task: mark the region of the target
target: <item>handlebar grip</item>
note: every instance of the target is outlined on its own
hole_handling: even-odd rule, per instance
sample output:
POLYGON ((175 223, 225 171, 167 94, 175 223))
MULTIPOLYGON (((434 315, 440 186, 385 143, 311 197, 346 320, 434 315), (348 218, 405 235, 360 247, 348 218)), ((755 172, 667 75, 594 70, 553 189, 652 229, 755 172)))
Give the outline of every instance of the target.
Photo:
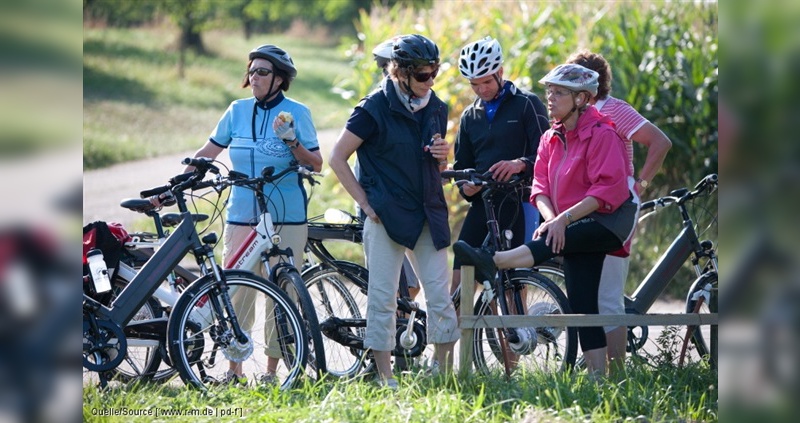
POLYGON ((219 173, 219 169, 213 165, 214 160, 210 158, 203 157, 191 158, 188 157, 183 159, 182 164, 187 165, 193 166, 201 171, 210 171, 213 173, 219 173))
POLYGON ((440 173, 441 178, 452 179, 457 180, 455 181, 462 180, 469 180, 474 173, 474 169, 465 169, 463 170, 445 170, 440 173))
POLYGON ((192 172, 188 172, 172 177, 169 181, 172 186, 173 186, 185 181, 191 178, 194 173, 192 172))
POLYGON ((140 198, 146 198, 154 196, 161 194, 170 190, 173 184, 168 184, 163 186, 162 186, 141 191, 140 194, 140 198))
POLYGON ((656 201, 655 200, 651 200, 641 204, 640 211, 643 211, 651 209, 655 207, 656 203, 656 201))

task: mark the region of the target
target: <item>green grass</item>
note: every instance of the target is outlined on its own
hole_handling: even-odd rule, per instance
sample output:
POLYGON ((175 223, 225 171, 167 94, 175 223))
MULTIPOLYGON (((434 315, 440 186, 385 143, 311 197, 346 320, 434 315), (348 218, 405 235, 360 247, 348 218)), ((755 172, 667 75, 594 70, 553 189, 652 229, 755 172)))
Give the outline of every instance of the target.
POLYGON ((292 38, 278 35, 260 36, 247 40, 235 32, 207 32, 204 37, 208 55, 188 54, 184 78, 178 78, 178 53, 172 46, 176 35, 174 30, 159 28, 135 29, 86 29, 84 33, 84 167, 90 169, 130 160, 199 148, 207 139, 222 114, 232 100, 250 96, 250 90, 241 88, 248 52, 255 46, 266 43, 279 45, 291 54, 298 69, 298 76, 286 94, 309 106, 318 130, 343 126, 353 106, 331 90, 335 81, 349 71, 347 60, 334 45, 327 45, 297 37, 292 38))
MULTIPOLYGON (((426 378, 417 373, 399 377, 400 389, 395 392, 378 388, 373 382, 353 381, 323 381, 316 384, 309 383, 286 392, 271 388, 227 388, 204 393, 173 386, 148 386, 116 387, 104 392, 90 386, 83 390, 84 421, 130 421, 128 416, 102 417, 92 414, 104 409, 153 410, 157 409, 194 410, 217 413, 221 410, 232 410, 241 414, 234 417, 205 417, 201 421, 230 421, 243 417, 249 421, 333 422, 499 422, 516 421, 615 422, 629 420, 652 422, 697 421, 718 421, 718 396, 716 376, 704 370, 665 368, 654 370, 641 368, 630 370, 626 378, 593 382, 580 373, 516 375, 508 382, 500 375, 441 376, 426 378)), ((197 421, 197 417, 169 417, 168 421, 197 421)), ((151 417, 137 421, 152 421, 151 417)))

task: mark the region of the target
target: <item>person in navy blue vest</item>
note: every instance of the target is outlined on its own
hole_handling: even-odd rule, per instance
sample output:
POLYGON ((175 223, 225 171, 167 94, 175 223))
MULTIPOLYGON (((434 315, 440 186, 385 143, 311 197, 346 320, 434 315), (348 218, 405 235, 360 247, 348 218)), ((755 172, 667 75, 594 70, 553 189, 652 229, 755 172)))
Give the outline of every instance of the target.
POLYGON ((435 345, 434 359, 444 371, 451 370, 453 347, 459 336, 456 314, 449 295, 449 276, 446 250, 450 243, 448 212, 439 173, 447 167, 446 159, 450 147, 445 140, 448 108, 431 89, 439 70, 439 49, 430 39, 418 34, 399 36, 394 43, 387 76, 378 88, 361 100, 352 113, 330 156, 330 165, 345 188, 367 216, 364 226, 364 246, 370 271, 365 346, 373 350, 381 385, 396 389, 397 383, 392 374, 391 351, 395 348, 396 294, 405 248, 412 250, 419 265, 418 275, 426 294, 428 318, 428 342, 435 345), (356 151, 362 174, 357 181, 347 161, 356 151))

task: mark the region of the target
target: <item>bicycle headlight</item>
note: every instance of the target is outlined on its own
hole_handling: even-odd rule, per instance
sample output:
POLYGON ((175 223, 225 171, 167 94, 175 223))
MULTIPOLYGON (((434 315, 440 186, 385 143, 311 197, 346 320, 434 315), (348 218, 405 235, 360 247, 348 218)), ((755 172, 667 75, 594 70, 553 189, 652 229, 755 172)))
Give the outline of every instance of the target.
POLYGON ((271 238, 271 242, 275 245, 279 245, 281 243, 281 239, 280 235, 276 233, 277 234, 273 234, 271 238))

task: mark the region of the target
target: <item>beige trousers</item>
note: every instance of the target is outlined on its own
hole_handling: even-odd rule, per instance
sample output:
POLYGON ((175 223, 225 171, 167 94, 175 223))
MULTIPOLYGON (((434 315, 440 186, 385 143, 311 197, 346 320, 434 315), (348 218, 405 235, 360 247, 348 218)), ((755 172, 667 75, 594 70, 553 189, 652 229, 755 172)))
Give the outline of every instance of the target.
MULTIPOLYGON (((376 223, 368 218, 364 225, 363 239, 369 277, 366 336, 364 342, 365 347, 378 351, 391 351, 396 347, 396 293, 398 289, 400 272, 406 248, 392 240, 388 235, 382 223, 376 223)), ((426 223, 412 253, 416 259, 411 261, 418 267, 415 269, 425 294, 426 300, 428 343, 435 344, 454 342, 459 339, 460 333, 458 329, 456 313, 449 294, 449 274, 446 249, 436 250, 431 239, 429 227, 426 223)))

